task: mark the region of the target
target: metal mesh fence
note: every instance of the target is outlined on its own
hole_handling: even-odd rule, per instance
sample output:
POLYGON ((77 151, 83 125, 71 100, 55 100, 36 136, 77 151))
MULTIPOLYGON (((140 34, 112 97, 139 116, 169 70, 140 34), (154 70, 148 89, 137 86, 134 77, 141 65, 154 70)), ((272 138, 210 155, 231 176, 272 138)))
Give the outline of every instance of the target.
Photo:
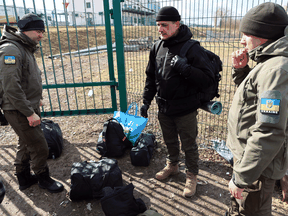
MULTIPOLYGON (((219 55, 223 63, 222 79, 219 87, 220 97, 215 99, 221 102, 223 106, 222 114, 218 115, 214 115, 200 109, 198 109, 198 143, 206 147, 225 142, 227 134, 227 118, 229 109, 235 90, 235 86, 232 80, 231 71, 231 53, 243 46, 240 44, 241 34, 238 29, 241 19, 249 9, 265 1, 242 0, 232 1, 208 0, 199 1, 197 0, 134 0, 126 0, 122 5, 122 17, 124 37, 124 43, 131 51, 125 53, 126 72, 127 82, 128 102, 137 101, 140 105, 142 102, 142 97, 145 81, 145 69, 148 62, 149 50, 153 44, 159 37, 155 21, 156 15, 160 8, 164 6, 173 6, 178 9, 181 16, 181 22, 189 27, 193 34, 193 39, 199 40, 203 47, 219 55)), ((157 113, 158 109, 154 99, 149 112, 148 127, 160 136, 161 134, 157 118, 157 113)), ((287 10, 287 1, 272 1, 281 5, 287 10)))

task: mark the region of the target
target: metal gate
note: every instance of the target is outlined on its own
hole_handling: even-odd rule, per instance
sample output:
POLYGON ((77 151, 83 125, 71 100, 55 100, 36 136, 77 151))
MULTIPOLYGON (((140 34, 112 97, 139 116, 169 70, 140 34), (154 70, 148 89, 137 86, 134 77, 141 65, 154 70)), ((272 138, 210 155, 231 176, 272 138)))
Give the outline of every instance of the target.
POLYGON ((27 1, 23 0, 23 4, 16 6, 14 0, 12 5, 7 5, 5 0, 3 0, 3 4, 1 10, 1 24, 12 25, 16 26, 18 19, 27 13, 35 13, 43 18, 47 30, 41 44, 40 52, 36 53, 36 57, 39 67, 43 72, 43 97, 44 105, 42 109, 42 116, 62 116, 94 114, 113 113, 117 108, 117 102, 122 111, 126 111, 127 107, 124 56, 120 6, 120 0, 104 0, 100 2, 99 0, 86 1, 66 0, 62 2, 51 0, 43 0, 43 4, 41 5, 33 0, 31 5, 27 5, 27 1), (97 12, 100 6, 102 13, 97 12), (113 67, 115 63, 118 67, 113 67))

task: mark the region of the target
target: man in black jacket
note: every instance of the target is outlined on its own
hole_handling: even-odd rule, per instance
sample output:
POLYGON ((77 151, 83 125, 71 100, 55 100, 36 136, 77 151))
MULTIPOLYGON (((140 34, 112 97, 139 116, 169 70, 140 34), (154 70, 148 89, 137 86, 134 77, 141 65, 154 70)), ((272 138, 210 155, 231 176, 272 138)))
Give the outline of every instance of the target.
POLYGON ((185 42, 191 39, 192 33, 186 25, 180 24, 181 17, 175 7, 167 6, 160 9, 156 19, 157 24, 160 35, 160 41, 156 42, 150 51, 149 62, 146 71, 146 81, 143 96, 143 104, 141 108, 141 116, 148 117, 147 111, 155 95, 159 110, 158 117, 163 135, 163 137, 168 149, 167 164, 165 168, 156 174, 156 179, 163 180, 171 175, 179 173, 179 165, 178 167, 180 149, 179 145, 178 134, 181 141, 182 149, 185 153, 186 165, 186 183, 183 196, 187 197, 191 197, 195 194, 196 190, 198 170, 198 158, 199 160, 198 147, 196 142, 197 132, 197 110, 201 104, 199 94, 199 90, 209 88, 215 80, 212 70, 212 66, 204 50, 198 43, 192 46, 188 51, 185 57, 180 57, 180 51, 185 42))

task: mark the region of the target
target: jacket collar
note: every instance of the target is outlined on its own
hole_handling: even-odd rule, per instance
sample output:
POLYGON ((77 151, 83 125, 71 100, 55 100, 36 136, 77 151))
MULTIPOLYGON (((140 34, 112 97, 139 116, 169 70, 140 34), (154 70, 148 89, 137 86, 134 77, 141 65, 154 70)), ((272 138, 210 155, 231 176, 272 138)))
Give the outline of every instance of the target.
POLYGON ((176 33, 176 35, 172 37, 167 40, 163 40, 164 43, 163 44, 164 47, 172 46, 179 43, 189 40, 193 35, 189 28, 186 25, 182 24, 181 24, 179 28, 179 31, 177 35, 176 33))
POLYGON ((38 50, 40 46, 35 42, 32 40, 26 35, 21 32, 17 31, 17 29, 10 26, 5 25, 3 29, 3 34, 1 38, 3 40, 12 40, 17 42, 21 44, 26 48, 32 52, 33 53, 37 50, 38 50))

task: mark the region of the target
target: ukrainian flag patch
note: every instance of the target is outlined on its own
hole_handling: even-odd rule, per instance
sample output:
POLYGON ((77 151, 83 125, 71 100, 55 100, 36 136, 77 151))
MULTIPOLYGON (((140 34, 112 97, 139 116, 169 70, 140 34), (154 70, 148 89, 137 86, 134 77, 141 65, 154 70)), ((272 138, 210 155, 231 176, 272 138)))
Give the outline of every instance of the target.
POLYGON ((16 60, 15 56, 4 56, 4 63, 7 64, 16 64, 16 60))
POLYGON ((280 99, 275 99, 261 98, 261 105, 260 112, 262 113, 273 114, 278 115, 280 110, 280 99))

